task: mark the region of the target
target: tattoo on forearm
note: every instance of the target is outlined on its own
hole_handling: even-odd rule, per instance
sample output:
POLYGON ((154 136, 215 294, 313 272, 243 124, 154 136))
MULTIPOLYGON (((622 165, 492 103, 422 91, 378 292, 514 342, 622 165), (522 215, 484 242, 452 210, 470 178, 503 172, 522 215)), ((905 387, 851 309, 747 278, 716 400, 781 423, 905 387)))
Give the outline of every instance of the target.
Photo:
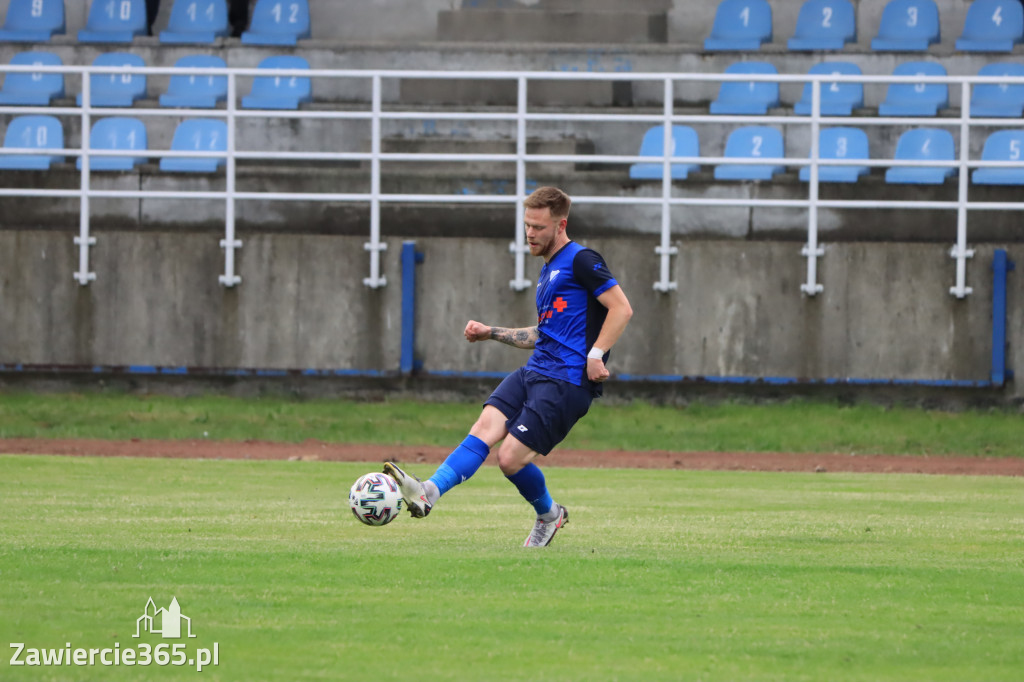
POLYGON ((530 349, 534 348, 538 337, 537 327, 511 329, 502 327, 491 327, 491 339, 519 348, 526 349, 530 349))

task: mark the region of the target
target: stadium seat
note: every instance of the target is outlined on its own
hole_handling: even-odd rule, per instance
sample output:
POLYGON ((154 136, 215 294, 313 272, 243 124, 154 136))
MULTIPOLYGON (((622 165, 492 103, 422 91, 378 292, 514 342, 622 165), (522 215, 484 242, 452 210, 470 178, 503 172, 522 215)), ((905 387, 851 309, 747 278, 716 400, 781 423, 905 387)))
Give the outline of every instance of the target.
POLYGON ((704 49, 711 51, 759 51, 761 44, 772 41, 772 10, 767 0, 722 0, 717 8, 710 36, 704 41, 704 49))
MULTIPOLYGON (((146 96, 146 78, 145 74, 94 73, 90 75, 91 107, 130 107, 137 100, 146 96)), ((93 62, 93 66, 117 66, 144 67, 145 63, 142 57, 132 53, 116 52, 99 55, 93 62)), ((80 107, 84 101, 81 93, 75 98, 80 107)))
MULTIPOLYGON (((769 108, 780 106, 779 93, 779 86, 778 82, 756 81, 728 81, 721 84, 717 98, 710 104, 710 114, 744 114, 765 115, 769 108)), ((766 62, 738 62, 727 67, 725 74, 778 74, 775 66, 766 62)))
MULTIPOLYGON (((1024 84, 994 83, 979 83, 973 85, 970 101, 970 114, 974 117, 1007 117, 1020 118, 1024 113, 1024 84)), ((1024 77, 1024 65, 1017 63, 995 63, 982 66, 977 75, 990 77, 1001 76, 1024 77)))
MULTIPOLYGON (((698 137, 696 131, 688 126, 677 125, 672 127, 671 156, 696 157, 700 155, 698 137)), ((639 155, 664 158, 664 126, 659 125, 651 128, 646 132, 642 140, 639 155)), ((663 179, 663 162, 634 163, 630 168, 629 175, 631 179, 663 179)), ((692 163, 671 164, 671 179, 686 179, 689 172, 699 171, 699 165, 692 163)))
MULTIPOLYGON (((126 117, 111 117, 98 120, 93 126, 90 136, 90 148, 94 150, 141 150, 148 149, 147 133, 145 125, 139 119, 126 117)), ((147 159, 137 156, 90 156, 90 170, 99 171, 129 171, 138 165, 144 163, 147 159)), ((78 157, 76 164, 78 169, 82 169, 82 157, 78 157)))
POLYGON ((47 42, 56 34, 64 34, 66 29, 64 0, 10 0, 7 10, 4 26, 0 31, 0 42, 47 42))
POLYGON ((934 0, 891 0, 883 9, 878 35, 871 42, 872 49, 878 51, 926 51, 931 44, 939 43, 941 34, 938 8, 934 0))
MULTIPOLYGON (((171 146, 172 151, 226 152, 227 147, 227 130, 226 121, 218 119, 187 119, 179 124, 175 130, 171 146)), ((160 160, 160 170, 171 172, 214 172, 226 162, 225 158, 201 157, 197 158, 181 157, 165 157, 160 160)))
MULTIPOLYGON (((160 96, 160 105, 164 107, 205 108, 215 108, 220 101, 227 99, 227 76, 207 75, 196 73, 187 75, 172 75, 169 80, 168 91, 160 96)), ((178 68, 226 68, 226 62, 220 57, 204 55, 192 55, 180 58, 174 66, 178 68)))
POLYGON ((956 42, 956 50, 978 52, 1011 52, 1014 45, 1024 40, 1024 11, 1019 0, 976 0, 968 5, 962 35, 956 42))
MULTIPOLYGON (((821 115, 842 116, 850 116, 854 108, 863 107, 863 84, 858 82, 821 81, 820 90, 820 111, 821 115)), ((861 75, 861 70, 856 64, 849 62, 824 62, 815 65, 808 71, 810 75, 824 74, 831 75, 861 75)), ((801 115, 810 115, 812 111, 812 85, 809 81, 804 86, 801 99, 794 107, 794 113, 801 115)))
MULTIPOLYGON (((724 156, 736 158, 784 158, 784 149, 782 133, 778 129, 765 126, 747 126, 735 130, 728 136, 724 156)), ((715 167, 714 178, 721 180, 771 180, 774 175, 786 171, 783 165, 722 164, 715 167)))
MULTIPOLYGON (((955 161, 955 148, 953 135, 945 129, 917 128, 904 132, 898 140, 895 156, 895 160, 924 160, 955 161)), ((921 167, 901 166, 889 168, 886 172, 886 182, 897 184, 942 184, 946 178, 955 174, 955 167, 921 167)))
POLYGON ((148 34, 145 0, 92 0, 85 28, 78 33, 78 41, 87 43, 106 42, 127 43, 132 41, 135 36, 148 34))
MULTIPOLYGON (((63 129, 59 120, 52 116, 29 115, 16 117, 9 122, 4 138, 4 148, 64 149, 64 140, 63 129)), ((65 158, 61 155, 14 154, 16 155, 0 155, 0 169, 13 170, 48 170, 52 163, 63 163, 65 158)))
POLYGON ((856 42, 856 13, 850 0, 805 0, 799 12, 794 34, 788 42, 788 49, 798 51, 829 50, 841 50, 847 42, 856 42))
MULTIPOLYGON (((946 83, 890 83, 888 87, 886 97, 879 107, 879 114, 883 116, 936 116, 939 110, 949 106, 949 89, 946 83)), ((941 64, 933 62, 905 62, 898 65, 893 72, 893 76, 947 76, 946 70, 941 64)))
POLYGON ((311 38, 311 26, 308 0, 257 0, 248 31, 242 33, 241 40, 242 44, 271 45, 295 45, 297 40, 311 38))
POLYGON ((211 44, 218 38, 229 35, 228 12, 226 0, 175 0, 171 12, 167 30, 160 32, 159 39, 160 43, 177 44, 211 44))
POLYGON ((989 135, 985 142, 982 154, 982 161, 1012 161, 1021 164, 1017 167, 987 168, 977 168, 972 173, 972 182, 976 184, 1001 185, 1024 185, 1024 129, 1017 129, 996 131, 989 135))
MULTIPOLYGON (((869 159, 869 148, 867 135, 863 129, 847 127, 821 129, 819 136, 819 159, 847 159, 869 159)), ((857 182, 860 176, 869 174, 869 166, 844 166, 826 165, 819 162, 818 175, 819 182, 843 182, 848 183, 857 182)), ((805 166, 800 169, 799 178, 803 181, 810 181, 810 166, 805 166)))
MULTIPOLYGON (((249 109, 297 109, 300 103, 311 101, 311 80, 307 77, 260 76, 253 79, 251 93, 242 99, 242 107, 249 109)), ((309 69, 309 64, 304 58, 296 56, 272 56, 261 60, 258 69, 309 69)))
MULTIPOLYGON (((54 98, 61 98, 65 97, 64 76, 59 73, 51 73, 7 72, 2 89, 0 92, 0 105, 25 105, 48 106, 54 98)), ((58 66, 62 64, 60 57, 52 52, 20 52, 11 59, 11 65, 58 66)))

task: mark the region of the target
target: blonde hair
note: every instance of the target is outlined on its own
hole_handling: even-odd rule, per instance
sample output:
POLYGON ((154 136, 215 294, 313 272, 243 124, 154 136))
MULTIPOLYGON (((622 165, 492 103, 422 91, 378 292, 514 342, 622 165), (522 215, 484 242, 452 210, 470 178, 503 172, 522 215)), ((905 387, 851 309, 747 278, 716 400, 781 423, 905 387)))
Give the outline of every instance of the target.
POLYGON ((568 216, 571 204, 571 199, 566 193, 559 189, 554 187, 540 187, 529 195, 524 201, 525 208, 539 209, 548 208, 552 216, 561 219, 567 218, 568 216))

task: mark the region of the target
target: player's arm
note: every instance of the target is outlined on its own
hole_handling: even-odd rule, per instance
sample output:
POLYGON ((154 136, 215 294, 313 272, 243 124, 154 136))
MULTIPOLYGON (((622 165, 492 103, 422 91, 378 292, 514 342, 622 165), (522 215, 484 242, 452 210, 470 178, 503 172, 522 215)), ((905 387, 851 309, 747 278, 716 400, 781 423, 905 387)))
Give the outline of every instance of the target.
MULTIPOLYGON (((615 285, 598 296, 597 300, 609 310, 593 347, 599 349, 602 355, 610 350, 620 338, 632 316, 632 308, 620 285, 615 285)), ((608 378, 610 374, 605 365, 602 357, 592 357, 588 355, 587 364, 587 373, 591 381, 601 382, 608 378)))
POLYGON ((517 348, 531 349, 535 347, 538 337, 537 327, 519 328, 509 328, 485 325, 472 320, 467 324, 464 334, 469 342, 488 340, 495 340, 517 348))

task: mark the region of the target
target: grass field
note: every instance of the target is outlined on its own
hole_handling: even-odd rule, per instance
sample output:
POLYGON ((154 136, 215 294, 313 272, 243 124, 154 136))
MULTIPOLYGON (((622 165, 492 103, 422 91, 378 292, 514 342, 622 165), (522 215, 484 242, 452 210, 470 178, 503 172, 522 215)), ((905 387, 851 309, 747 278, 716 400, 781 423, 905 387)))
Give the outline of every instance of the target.
MULTIPOLYGON (((1024 433, 1020 414, 1009 410, 970 410, 954 412, 863 404, 843 406, 827 402, 797 401, 752 405, 739 403, 692 404, 684 408, 635 403, 614 406, 598 401, 570 434, 563 447, 593 449, 850 453, 1021 456, 1024 433)), ((12 392, 0 394, 0 438, 22 437, 43 438, 264 440, 294 442, 310 439, 332 442, 453 446, 461 441, 479 412, 479 401, 456 403, 419 403, 410 401, 366 402, 330 400, 297 401, 279 397, 245 399, 220 396, 189 397, 143 396, 105 392, 37 395, 12 392)))
POLYGON ((448 496, 427 520, 403 518, 384 528, 363 527, 347 512, 345 496, 349 483, 375 464, 76 458, 2 456, 0 462, 0 641, 25 643, 28 648, 137 648, 162 642, 156 634, 132 638, 148 597, 164 608, 176 596, 197 637, 185 641, 188 653, 218 645, 219 663, 200 672, 184 667, 11 667, 8 653, 0 667, 0 680, 206 680, 515 681, 795 680, 1020 681, 1024 670, 1024 540, 1024 478, 558 469, 546 470, 551 489, 572 510, 571 522, 546 551, 519 548, 531 521, 527 508, 492 465, 448 496))

